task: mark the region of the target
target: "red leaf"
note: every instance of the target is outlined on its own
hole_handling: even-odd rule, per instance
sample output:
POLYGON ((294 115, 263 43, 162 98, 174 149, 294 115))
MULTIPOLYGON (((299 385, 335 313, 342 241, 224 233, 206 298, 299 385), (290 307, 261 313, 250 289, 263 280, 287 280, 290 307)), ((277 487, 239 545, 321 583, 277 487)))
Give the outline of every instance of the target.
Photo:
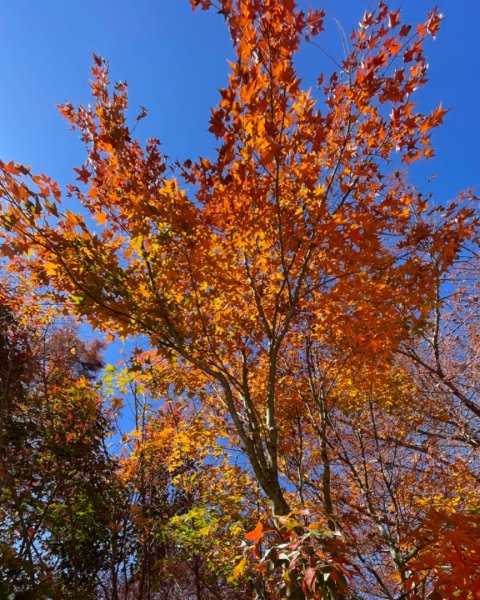
POLYGON ((395 26, 399 25, 400 19, 400 11, 398 10, 394 12, 389 12, 389 27, 392 28, 397 27, 395 26))
POLYGON ((428 18, 429 16, 426 26, 428 32, 434 39, 439 28, 441 22, 443 18, 442 14, 438 12, 438 8, 436 7, 429 13, 428 18))
POLYGON ((399 36, 402 38, 407 36, 409 33, 411 29, 411 25, 406 24, 402 26, 399 32, 399 36))
POLYGON ((91 175, 89 171, 84 167, 86 166, 82 166, 82 169, 73 168, 73 169, 79 176, 75 179, 81 181, 86 184, 87 184, 91 175))

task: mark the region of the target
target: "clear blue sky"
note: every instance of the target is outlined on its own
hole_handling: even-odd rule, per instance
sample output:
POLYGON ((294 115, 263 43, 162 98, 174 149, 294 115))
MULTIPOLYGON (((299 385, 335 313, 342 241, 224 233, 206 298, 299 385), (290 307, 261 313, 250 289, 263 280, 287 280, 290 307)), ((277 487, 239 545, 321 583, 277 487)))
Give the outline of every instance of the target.
MULTIPOLYGON (((141 137, 155 136, 161 138, 164 151, 174 159, 210 152, 215 142, 207 132, 210 106, 217 102, 217 89, 227 83, 227 59, 232 53, 222 17, 212 12, 192 12, 188 0, 83 0, 79 3, 60 0, 0 0, 1 13, 0 50, 0 157, 5 160, 13 158, 64 182, 71 179, 71 167, 83 163, 83 147, 59 115, 55 105, 65 101, 88 102, 88 82, 92 51, 109 59, 113 79, 128 80, 132 106, 145 105, 149 110, 149 118, 141 123, 137 131, 141 137)), ((422 108, 433 108, 440 100, 450 111, 443 127, 434 136, 437 158, 424 167, 416 168, 414 178, 421 185, 433 173, 438 177, 429 186, 441 202, 468 186, 480 187, 478 141, 480 137, 479 101, 480 95, 480 53, 478 41, 480 1, 444 2, 439 5, 446 17, 437 40, 428 42, 427 53, 431 67, 429 88, 421 95, 422 108)), ((334 17, 350 32, 371 0, 301 0, 303 5, 323 6, 328 11, 327 32, 320 41, 332 55, 342 58, 341 42, 334 17)), ((311 48, 298 60, 302 73, 313 76, 326 66, 326 59, 318 49, 311 48)), ((413 21, 420 20, 433 6, 428 0, 404 0, 404 14, 413 21)))

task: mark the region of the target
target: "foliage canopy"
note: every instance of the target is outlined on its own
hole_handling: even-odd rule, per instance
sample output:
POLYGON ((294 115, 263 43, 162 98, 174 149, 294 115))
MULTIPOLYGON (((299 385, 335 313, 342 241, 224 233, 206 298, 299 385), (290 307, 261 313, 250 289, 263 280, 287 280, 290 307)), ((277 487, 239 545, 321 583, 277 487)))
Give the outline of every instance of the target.
MULTIPOLYGON (((228 579, 232 586, 254 570, 257 597, 334 598, 411 598, 443 597, 474 598, 480 587, 475 536, 478 529, 478 320, 478 222, 471 193, 447 205, 435 204, 408 181, 408 165, 432 157, 431 134, 446 114, 440 105, 427 115, 418 110, 414 95, 426 82, 425 39, 436 35, 442 17, 434 8, 424 23, 411 27, 383 2, 366 14, 350 38, 348 54, 327 77, 319 72, 318 93, 304 90, 294 67, 298 49, 322 33, 324 13, 320 10, 301 11, 293 0, 222 0, 216 8, 227 25, 235 52, 228 83, 211 115, 210 130, 220 144, 214 156, 170 165, 153 138, 143 146, 133 135, 138 120, 129 125, 126 84, 110 84, 107 62, 94 56, 91 106, 63 105, 60 110, 85 143, 87 156, 64 200, 56 182, 17 163, 0 163, 4 255, 9 259, 9 271, 34 286, 38 297, 52 298, 108 336, 146 336, 151 348, 135 352, 129 378, 155 398, 171 396, 172 415, 143 406, 119 481, 138 495, 141 558, 136 590, 140 598, 153 597, 169 528, 174 526, 177 546, 196 557, 205 552, 204 537, 231 550, 234 535, 224 519, 230 514, 235 523, 259 521, 246 538, 253 543, 228 579), (236 448, 249 459, 249 474, 227 459, 226 447, 236 448), (254 508, 257 484, 270 507, 254 508), (205 483, 210 477, 215 496, 209 496, 205 483), (197 448, 188 447, 189 435, 197 440, 197 448), (233 495, 217 494, 225 484, 233 495)), ((212 550, 207 567, 226 574, 224 564, 212 550)), ((210 0, 191 0, 193 8, 212 9, 210 0)), ((196 582, 204 564, 196 563, 196 582)))

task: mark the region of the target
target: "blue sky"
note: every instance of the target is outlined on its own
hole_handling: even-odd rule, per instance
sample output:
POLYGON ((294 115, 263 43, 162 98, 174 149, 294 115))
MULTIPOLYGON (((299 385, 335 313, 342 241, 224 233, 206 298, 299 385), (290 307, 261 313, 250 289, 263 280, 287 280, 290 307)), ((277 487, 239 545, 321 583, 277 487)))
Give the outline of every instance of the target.
MULTIPOLYGON (((3 160, 14 158, 65 183, 73 178, 71 168, 83 162, 83 148, 58 113, 55 105, 65 101, 88 102, 88 82, 92 51, 109 59, 113 80, 128 80, 132 107, 144 104, 149 110, 149 118, 141 123, 137 131, 140 137, 156 136, 162 140, 163 150, 174 159, 211 152, 215 142, 207 132, 210 107, 217 102, 218 88, 226 85, 228 69, 226 60, 231 54, 230 43, 221 17, 213 12, 192 12, 188 0, 86 0, 76 3, 54 0, 2 0, 1 5, 0 66, 0 155, 3 160)), ((438 202, 448 199, 467 186, 479 186, 479 163, 477 145, 480 138, 480 121, 477 107, 480 95, 480 55, 477 30, 480 19, 480 2, 473 0, 450 3, 440 2, 440 9, 446 17, 437 40, 428 42, 427 53, 430 66, 430 83, 419 99, 423 109, 433 108, 440 100, 450 111, 442 128, 434 136, 437 159, 414 169, 413 176, 420 187, 434 191, 438 202), (426 183, 431 174, 437 176, 430 184, 426 183)), ((302 4, 324 7, 327 11, 327 31, 319 41, 334 57, 343 57, 336 18, 349 33, 371 0, 302 0, 302 4)), ((300 71, 312 80, 322 68, 331 68, 318 48, 310 48, 299 59, 300 71)), ((433 6, 427 0, 404 0, 405 18, 418 22, 433 6)))

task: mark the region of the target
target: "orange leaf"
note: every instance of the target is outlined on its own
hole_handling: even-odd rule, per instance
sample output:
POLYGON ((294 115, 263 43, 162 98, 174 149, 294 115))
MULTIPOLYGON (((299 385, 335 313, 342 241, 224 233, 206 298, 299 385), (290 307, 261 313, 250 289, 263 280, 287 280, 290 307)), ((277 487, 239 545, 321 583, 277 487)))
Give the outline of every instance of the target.
POLYGON ((261 522, 259 521, 256 526, 255 529, 247 533, 245 537, 249 540, 253 541, 256 544, 260 541, 263 536, 264 532, 263 531, 263 526, 261 522))
POLYGON ((107 215, 104 211, 96 213, 94 217, 98 224, 99 225, 105 225, 107 221, 107 215))

